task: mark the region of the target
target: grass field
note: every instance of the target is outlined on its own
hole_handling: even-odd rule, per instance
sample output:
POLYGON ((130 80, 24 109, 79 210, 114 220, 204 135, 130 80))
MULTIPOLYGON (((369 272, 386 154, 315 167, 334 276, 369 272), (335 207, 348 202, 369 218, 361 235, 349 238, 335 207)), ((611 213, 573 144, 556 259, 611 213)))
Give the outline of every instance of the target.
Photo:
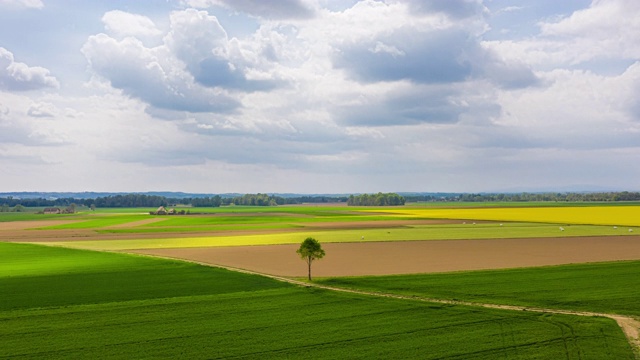
POLYGON ((162 260, 136 256, 123 255, 119 256, 101 252, 83 252, 53 247, 49 248, 28 244, 14 244, 0 243, 0 273, 2 277, 2 294, 0 309, 5 310, 25 308, 74 305, 101 302, 111 302, 179 296, 183 294, 198 295, 232 291, 245 291, 255 289, 281 287, 285 285, 257 276, 248 276, 224 270, 217 270, 223 276, 211 277, 211 269, 180 261, 162 260), (163 284, 158 284, 160 278, 163 284))
POLYGON ((0 357, 40 358, 231 358, 359 358, 560 359, 633 359, 633 354, 620 329, 612 320, 607 319, 429 304, 418 301, 390 299, 296 287, 265 278, 186 263, 119 254, 93 252, 33 245, 0 243, 0 288, 4 289, 0 306, 0 357))
POLYGON ((472 302, 515 305, 621 314, 640 316, 640 261, 626 261, 604 263, 582 264, 516 269, 430 274, 385 276, 333 278, 317 280, 321 283, 334 286, 362 289, 379 292, 421 296, 430 298, 453 299, 472 302))

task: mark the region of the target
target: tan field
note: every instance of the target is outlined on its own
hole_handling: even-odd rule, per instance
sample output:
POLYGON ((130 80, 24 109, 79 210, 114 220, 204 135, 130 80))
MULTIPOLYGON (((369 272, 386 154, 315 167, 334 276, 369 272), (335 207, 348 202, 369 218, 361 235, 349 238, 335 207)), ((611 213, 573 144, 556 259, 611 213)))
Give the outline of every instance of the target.
MULTIPOLYGON (((640 236, 598 237, 472 240, 381 242, 349 243, 328 243, 323 245, 327 255, 323 259, 315 261, 312 266, 313 275, 321 277, 420 273, 525 267, 607 261, 640 259, 640 236)), ((272 275, 301 277, 306 275, 306 265, 295 252, 299 245, 271 245, 261 246, 135 250, 129 252, 189 260, 204 263, 239 268, 272 275)))

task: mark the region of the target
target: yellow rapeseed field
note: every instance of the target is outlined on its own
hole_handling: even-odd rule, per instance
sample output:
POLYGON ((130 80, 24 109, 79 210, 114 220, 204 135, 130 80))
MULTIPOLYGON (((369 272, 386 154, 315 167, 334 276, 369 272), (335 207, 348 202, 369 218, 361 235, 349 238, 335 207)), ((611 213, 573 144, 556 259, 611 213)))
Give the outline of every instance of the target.
POLYGON ((411 209, 393 209, 367 210, 374 212, 392 213, 401 216, 412 216, 417 218, 434 219, 455 219, 530 222, 567 224, 582 224, 624 226, 640 226, 640 206, 586 206, 582 207, 536 207, 510 208, 459 208, 439 209, 433 208, 411 209))

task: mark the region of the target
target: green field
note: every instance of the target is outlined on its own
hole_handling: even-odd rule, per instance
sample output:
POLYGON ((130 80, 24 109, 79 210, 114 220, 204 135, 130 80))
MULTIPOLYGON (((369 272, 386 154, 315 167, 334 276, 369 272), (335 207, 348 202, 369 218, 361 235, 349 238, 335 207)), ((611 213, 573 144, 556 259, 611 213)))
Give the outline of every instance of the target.
POLYGON ((370 291, 444 299, 452 299, 470 302, 529 306, 535 307, 621 314, 640 316, 640 261, 626 261, 588 264, 582 264, 516 269, 430 274, 333 278, 316 280, 320 283, 333 286, 362 289, 370 291))
POLYGON ((298 287, 266 278, 186 263, 121 254, 103 253, 32 245, 0 243, 0 288, 2 292, 0 307, 0 357, 30 359, 55 358, 232 358, 323 358, 531 359, 633 359, 633 353, 619 327, 608 319, 430 304, 419 301, 390 299, 298 287))
POLYGON ((0 276, 2 276, 2 294, 0 309, 4 310, 39 307, 61 306, 182 296, 183 294, 196 295, 211 294, 221 292, 276 288, 285 285, 257 276, 248 276, 229 271, 215 269, 221 275, 211 277, 212 269, 180 261, 165 260, 129 255, 116 255, 102 252, 80 251, 26 244, 16 244, 0 243, 0 276))

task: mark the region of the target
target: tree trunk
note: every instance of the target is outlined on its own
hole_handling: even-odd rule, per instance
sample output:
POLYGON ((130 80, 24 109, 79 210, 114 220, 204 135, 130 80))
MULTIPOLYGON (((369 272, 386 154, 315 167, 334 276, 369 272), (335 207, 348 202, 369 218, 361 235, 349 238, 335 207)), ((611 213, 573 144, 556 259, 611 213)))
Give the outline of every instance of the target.
POLYGON ((312 259, 310 258, 308 258, 308 280, 311 281, 311 265, 312 259))

